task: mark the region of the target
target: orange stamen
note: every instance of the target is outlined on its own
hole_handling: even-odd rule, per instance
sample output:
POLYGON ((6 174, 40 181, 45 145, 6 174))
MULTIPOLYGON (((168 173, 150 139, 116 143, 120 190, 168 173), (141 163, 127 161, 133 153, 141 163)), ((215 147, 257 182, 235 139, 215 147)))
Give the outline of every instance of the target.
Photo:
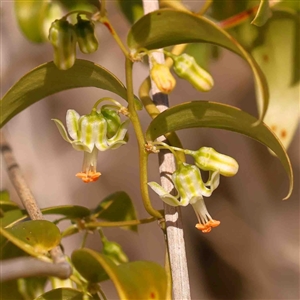
POLYGON ((212 220, 208 221, 208 222, 204 224, 201 224, 199 223, 194 226, 199 230, 200 230, 204 233, 208 233, 212 230, 211 229, 220 225, 220 221, 212 220))
POLYGON ((102 173, 98 172, 88 171, 88 173, 82 172, 76 174, 75 176, 82 179, 82 181, 86 183, 93 182, 97 181, 101 174, 102 173))

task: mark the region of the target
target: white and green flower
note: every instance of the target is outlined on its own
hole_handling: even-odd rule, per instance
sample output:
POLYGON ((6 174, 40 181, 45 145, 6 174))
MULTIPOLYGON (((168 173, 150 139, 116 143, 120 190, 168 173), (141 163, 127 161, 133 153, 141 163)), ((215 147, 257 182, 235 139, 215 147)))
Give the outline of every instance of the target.
POLYGON ((177 170, 173 174, 171 178, 178 193, 177 197, 170 194, 161 186, 155 182, 149 182, 148 184, 154 192, 156 192, 165 203, 172 206, 187 206, 189 203, 193 206, 199 223, 195 227, 205 233, 210 232, 212 227, 217 227, 221 222, 213 219, 207 211, 203 196, 207 197, 211 196, 212 192, 218 187, 220 179, 220 175, 219 171, 210 171, 208 182, 204 183, 201 176, 200 170, 196 166, 183 163, 179 163, 177 170))
POLYGON ((63 139, 72 145, 75 150, 84 151, 84 159, 82 168, 82 172, 76 174, 76 176, 80 178, 87 183, 96 181, 102 173, 96 171, 97 159, 98 151, 104 151, 110 149, 115 149, 126 143, 124 140, 129 122, 129 119, 122 123, 119 121, 117 128, 114 128, 114 135, 108 138, 108 130, 112 131, 106 119, 103 114, 94 108, 90 114, 81 116, 74 110, 67 110, 66 119, 67 131, 60 120, 53 119, 63 139))

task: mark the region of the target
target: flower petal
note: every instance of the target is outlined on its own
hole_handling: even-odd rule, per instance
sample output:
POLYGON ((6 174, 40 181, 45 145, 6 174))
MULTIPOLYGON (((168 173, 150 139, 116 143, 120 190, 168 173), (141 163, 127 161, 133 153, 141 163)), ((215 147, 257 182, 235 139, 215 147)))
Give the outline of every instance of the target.
POLYGON ((70 143, 72 143, 72 140, 68 137, 67 132, 63 124, 60 120, 56 119, 52 119, 55 123, 59 131, 59 132, 64 140, 70 143))
POLYGON ((184 206, 188 205, 188 203, 184 204, 175 197, 167 192, 164 188, 157 183, 155 182, 149 182, 148 184, 154 192, 158 194, 161 199, 167 204, 171 206, 184 206))
POLYGON ((94 136, 93 138, 94 133, 93 122, 92 123, 89 116, 82 116, 79 120, 79 140, 88 147, 89 151, 87 152, 92 152, 92 151, 94 147, 94 136))
POLYGON ((120 126, 118 130, 114 136, 112 138, 108 139, 108 145, 110 146, 115 146, 109 148, 115 149, 117 148, 123 144, 127 144, 126 143, 124 140, 125 134, 126 136, 128 126, 130 122, 129 118, 128 120, 124 121, 120 126), (117 147, 116 146, 117 144, 117 147))
POLYGON ((67 111, 66 118, 66 123, 68 132, 71 137, 75 140, 79 139, 78 138, 78 130, 79 128, 78 123, 80 116, 75 110, 70 109, 67 111))

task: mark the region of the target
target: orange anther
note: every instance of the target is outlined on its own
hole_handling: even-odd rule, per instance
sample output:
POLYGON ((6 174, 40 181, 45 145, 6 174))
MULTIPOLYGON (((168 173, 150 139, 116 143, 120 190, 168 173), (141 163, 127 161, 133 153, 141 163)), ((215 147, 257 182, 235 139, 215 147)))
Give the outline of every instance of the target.
POLYGON ((101 174, 102 173, 98 172, 89 171, 88 173, 82 172, 76 174, 75 176, 82 179, 82 181, 86 183, 93 182, 97 181, 101 174))

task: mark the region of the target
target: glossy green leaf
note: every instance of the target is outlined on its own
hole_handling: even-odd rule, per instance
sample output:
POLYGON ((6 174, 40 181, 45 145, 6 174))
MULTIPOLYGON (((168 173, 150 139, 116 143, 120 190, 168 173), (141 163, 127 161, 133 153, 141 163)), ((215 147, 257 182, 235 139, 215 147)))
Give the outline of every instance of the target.
POLYGON ((78 263, 84 272, 80 274, 88 280, 96 278, 97 276, 97 270, 101 271, 103 268, 113 282, 118 292, 120 299, 128 300, 131 299, 160 299, 166 299, 167 289, 167 277, 164 268, 155 263, 146 261, 140 261, 127 263, 117 266, 108 258, 106 256, 89 249, 81 249, 73 252, 72 256, 72 260, 77 270, 78 270, 78 263), (90 260, 89 269, 83 262, 87 260, 90 260))
POLYGON ((86 295, 82 292, 78 290, 70 288, 57 288, 45 293, 42 295, 34 299, 37 300, 84 300, 94 299, 91 296, 87 295, 86 295), (86 296, 85 297, 85 298, 82 297, 86 296))
POLYGON ((29 221, 20 223, 10 228, 4 229, 0 227, 0 234, 27 253, 31 255, 36 256, 43 254, 50 250, 59 244, 61 237, 59 229, 52 223, 48 221, 44 220, 37 220, 33 221, 29 221))
MULTIPOLYGON (((300 86, 300 82, 299 78, 300 74, 300 20, 299 15, 281 11, 274 11, 272 19, 268 22, 267 27, 262 34, 263 42, 252 51, 253 55, 261 67, 267 78, 270 91, 270 99, 269 108, 265 117, 264 121, 276 134, 287 149, 295 133, 299 123, 300 86)), ((258 106, 261 110, 262 103, 262 99, 257 96, 258 106)))
MULTIPOLYGON (((99 204, 93 212, 93 214, 96 214, 98 218, 113 222, 120 221, 124 221, 137 220, 136 213, 131 199, 128 194, 122 191, 120 191, 110 195, 100 202, 99 204)), ((134 231, 137 231, 137 226, 136 225, 132 226, 128 226, 122 228, 127 229, 134 231)))
POLYGON ((257 122, 256 118, 241 110, 231 106, 207 101, 195 101, 175 106, 158 115, 150 124, 146 133, 146 137, 148 141, 153 141, 158 137, 167 133, 183 129, 197 127, 223 129, 240 133, 252 138, 263 144, 273 151, 279 158, 287 173, 290 181, 289 191, 285 199, 289 198, 293 188, 293 173, 289 158, 283 146, 279 140, 267 126, 263 123, 253 126, 257 122))
MULTIPOLYGON (((104 68, 92 62, 78 59, 72 68, 64 71, 60 70, 51 62, 42 65, 32 70, 20 79, 4 96, 0 104, 1 115, 0 118, 0 125, 1 127, 13 117, 20 112, 34 103, 48 96, 65 90, 82 87, 95 87, 110 91, 122 97, 126 100, 127 98, 127 91, 121 81, 110 72, 104 68)), ((136 98, 136 105, 140 110, 142 104, 136 98)))
POLYGON ((27 216, 24 210, 16 209, 8 211, 7 211, 1 219, 0 217, 0 227, 5 227, 15 223, 26 218, 27 216))
MULTIPOLYGON (((57 206, 41 209, 42 213, 45 215, 62 215, 69 219, 75 219, 82 218, 86 217, 90 215, 90 210, 85 207, 81 206, 73 205, 63 205, 61 206, 57 206)), ((9 225, 11 226, 16 223, 26 219, 28 216, 25 210, 18 210, 14 209, 13 211, 5 213, 4 217, 0 219, 0 225, 1 227, 5 227, 9 225)))
MULTIPOLYGON (((15 210, 19 208, 19 206, 15 203, 11 201, 8 191, 4 190, 0 192, 0 209, 4 212, 12 210, 15 210)), ((1 218, 0 221, 1 223, 1 218)))
POLYGON ((269 4, 269 0, 261 0, 260 3, 258 10, 255 17, 251 23, 251 24, 261 27, 259 26, 263 26, 271 16, 271 10, 269 4))
POLYGON ((228 49, 239 55, 247 61, 253 72, 256 85, 260 95, 264 102, 261 117, 262 120, 268 107, 269 96, 267 83, 264 75, 259 66, 250 54, 231 36, 224 30, 219 27, 214 23, 206 18, 202 17, 198 17, 194 15, 180 11, 166 10, 158 10, 143 17, 136 23, 132 27, 127 38, 127 42, 132 52, 138 51, 141 47, 149 50, 154 49, 161 48, 173 45, 187 43, 199 43, 201 42, 214 44, 228 49))
POLYGON ((20 28, 24 35, 31 41, 36 43, 40 43, 46 41, 48 36, 48 32, 51 24, 54 20, 62 16, 62 11, 57 3, 43 0, 37 1, 24 1, 14 0, 15 13, 20 28))
POLYGON ((132 24, 142 17, 144 13, 143 8, 143 4, 142 0, 118 0, 118 4, 122 12, 130 23, 132 24))

